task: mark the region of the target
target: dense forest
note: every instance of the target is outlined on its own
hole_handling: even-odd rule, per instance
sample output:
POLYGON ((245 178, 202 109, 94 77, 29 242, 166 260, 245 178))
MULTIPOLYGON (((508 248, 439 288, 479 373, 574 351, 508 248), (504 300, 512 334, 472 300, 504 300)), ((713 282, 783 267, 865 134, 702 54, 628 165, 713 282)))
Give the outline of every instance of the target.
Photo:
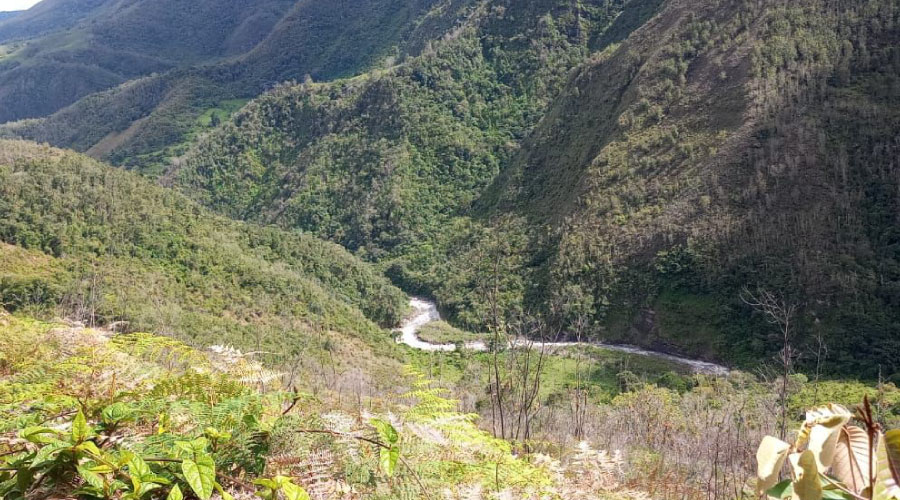
POLYGON ((321 350, 327 341, 332 349, 365 350, 391 356, 389 336, 382 328, 396 325, 405 312, 405 296, 371 268, 337 246, 304 234, 237 223, 211 214, 179 194, 161 188, 128 172, 117 170, 80 155, 22 142, 0 142, 0 238, 3 242, 0 281, 0 300, 7 311, 40 315, 55 314, 92 326, 120 323, 125 331, 159 331, 189 342, 252 345, 257 349, 271 349, 292 338, 282 355, 294 356, 317 334, 311 348, 321 350))
POLYGON ((564 327, 587 320, 594 334, 721 359, 753 361, 777 348, 757 316, 741 299, 742 288, 771 290, 798 307, 797 342, 811 344, 816 337, 831 345, 835 369, 853 370, 857 339, 866 338, 867 354, 892 373, 896 368, 897 296, 895 133, 897 126, 897 9, 891 1, 832 5, 811 1, 785 6, 738 1, 691 5, 642 1, 592 5, 536 1, 467 10, 466 22, 421 55, 390 68, 331 83, 303 83, 279 87, 254 101, 176 162, 164 178, 209 206, 233 217, 314 231, 378 263, 403 288, 433 295, 460 326, 483 328, 488 308, 483 292, 499 259, 504 311, 540 310, 564 327))
POLYGON ((28 11, 0 16, 0 499, 546 499, 587 500, 900 499, 900 368, 900 3, 893 0, 574 0, 44 0, 28 11))

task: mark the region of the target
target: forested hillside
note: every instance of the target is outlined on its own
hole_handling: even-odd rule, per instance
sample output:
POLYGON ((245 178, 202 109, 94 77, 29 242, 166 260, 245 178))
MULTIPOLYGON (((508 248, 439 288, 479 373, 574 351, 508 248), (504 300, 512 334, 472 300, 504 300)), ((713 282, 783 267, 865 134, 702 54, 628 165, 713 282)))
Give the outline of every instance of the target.
POLYGON ((5 127, 6 133, 78 150, 115 163, 158 173, 162 166, 184 149, 184 144, 209 127, 211 116, 217 116, 214 124, 232 113, 236 106, 285 80, 324 79, 354 75, 386 56, 405 54, 404 40, 426 40, 436 27, 455 22, 440 11, 423 20, 434 0, 399 2, 376 0, 329 3, 312 0, 258 0, 252 3, 211 1, 185 3, 145 1, 120 9, 115 2, 91 12, 94 20, 71 29, 20 42, 11 42, 0 48, 0 103, 0 122, 20 118, 50 115, 46 118, 12 123, 5 127), (28 78, 38 78, 47 84, 39 86, 24 85, 28 78))
POLYGON ((900 1, 888 0, 44 0, 28 11, 0 17, 0 499, 244 500, 421 499, 710 500, 765 499, 900 499, 900 418, 900 1))
POLYGON ((333 83, 287 85, 272 91, 246 107, 228 124, 201 142, 167 176, 173 182, 188 188, 211 206, 236 217, 301 227, 336 240, 349 248, 376 252, 415 242, 447 222, 449 216, 465 212, 507 161, 564 82, 568 70, 589 54, 588 43, 610 25, 619 11, 613 5, 573 8, 569 1, 534 0, 503 5, 479 5, 463 10, 467 21, 433 45, 422 55, 392 68, 333 83))
POLYGON ((365 363, 362 351, 390 357, 393 351, 389 333, 381 328, 394 326, 404 314, 407 298, 371 268, 337 246, 304 234, 238 223, 211 214, 179 194, 162 189, 130 173, 109 167, 77 154, 23 142, 4 141, 0 143, 0 302, 7 311, 43 316, 59 315, 90 325, 120 324, 125 331, 157 331, 200 345, 229 344, 258 349, 274 349, 286 360, 303 352, 312 356, 326 349, 354 352, 353 363, 365 363))
POLYGON ((199 2, 134 2, 96 1, 52 0, 38 4, 34 9, 0 24, 0 93, 0 122, 48 115, 90 94, 111 88, 136 77, 164 71, 187 64, 213 61, 222 57, 246 52, 266 37, 293 2, 289 0, 259 0, 238 3, 218 0, 199 2))
POLYGON ((467 11, 468 20, 421 55, 390 69, 332 83, 283 86, 258 99, 175 164, 165 181, 181 186, 204 203, 231 216, 312 230, 380 262, 397 284, 435 296, 458 323, 475 328, 484 323, 491 301, 501 301, 504 311, 541 310, 564 328, 585 320, 601 338, 634 341, 721 359, 750 360, 777 349, 767 327, 740 298, 742 289, 771 291, 797 307, 797 342, 804 344, 819 334, 831 347, 835 368, 848 366, 858 338, 885 367, 895 368, 897 328, 896 177, 893 166, 897 125, 897 9, 893 2, 871 0, 837 4, 810 0, 785 6, 777 2, 551 2, 491 2, 467 11))
POLYGON ((779 349, 768 335, 772 327, 752 322, 750 307, 739 299, 743 287, 773 291, 797 307, 796 341, 811 353, 820 333, 836 368, 860 373, 855 358, 875 359, 888 373, 897 371, 898 308, 898 173, 896 167, 900 62, 897 4, 889 1, 768 3, 720 1, 703 5, 677 1, 618 48, 581 68, 511 167, 497 183, 495 207, 525 216, 530 223, 556 226, 546 246, 549 258, 539 266, 541 298, 559 304, 562 317, 588 315, 618 338, 640 338, 646 342, 684 346, 697 353, 749 359, 779 349))

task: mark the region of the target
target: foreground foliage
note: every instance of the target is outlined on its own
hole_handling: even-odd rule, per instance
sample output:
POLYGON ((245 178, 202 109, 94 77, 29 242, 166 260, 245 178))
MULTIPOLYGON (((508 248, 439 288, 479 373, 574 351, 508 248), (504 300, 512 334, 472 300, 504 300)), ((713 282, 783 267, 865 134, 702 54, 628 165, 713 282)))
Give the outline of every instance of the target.
POLYGON ((796 500, 857 499, 890 500, 900 498, 900 430, 884 431, 875 418, 869 400, 865 399, 854 415, 842 406, 832 404, 809 411, 793 445, 771 436, 764 438, 757 453, 758 471, 757 492, 766 492, 769 498, 792 498, 796 500), (791 478, 777 484, 782 468, 788 462, 791 478), (849 423, 853 417, 862 423, 862 428, 849 423))
POLYGON ((581 446, 573 459, 563 461, 549 456, 515 453, 509 442, 494 438, 478 428, 476 416, 456 412, 456 402, 422 375, 409 371, 403 379, 409 389, 369 401, 368 409, 355 414, 345 413, 334 402, 282 389, 281 377, 242 352, 221 346, 202 351, 168 338, 145 334, 127 334, 41 322, 6 314, 0 315, 0 425, 0 496, 10 499, 46 497, 164 499, 259 496, 295 500, 307 498, 491 498, 495 495, 530 498, 640 498, 621 489, 622 459, 581 446))

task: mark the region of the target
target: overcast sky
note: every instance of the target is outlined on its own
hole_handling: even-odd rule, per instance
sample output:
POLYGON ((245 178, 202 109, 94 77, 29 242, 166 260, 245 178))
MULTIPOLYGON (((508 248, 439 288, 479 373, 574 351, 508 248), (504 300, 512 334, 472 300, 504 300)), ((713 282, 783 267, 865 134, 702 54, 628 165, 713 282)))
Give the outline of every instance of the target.
POLYGON ((24 10, 29 8, 41 0, 0 0, 0 12, 5 11, 9 11, 24 10))

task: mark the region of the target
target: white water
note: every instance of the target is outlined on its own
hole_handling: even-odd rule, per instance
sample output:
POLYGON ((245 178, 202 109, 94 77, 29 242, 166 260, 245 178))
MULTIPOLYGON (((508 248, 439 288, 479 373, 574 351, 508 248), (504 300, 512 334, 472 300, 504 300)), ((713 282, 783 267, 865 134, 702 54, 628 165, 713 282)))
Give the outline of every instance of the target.
MULTIPOLYGON (((609 344, 597 342, 554 342, 550 343, 530 342, 523 340, 516 340, 510 344, 519 346, 529 345, 533 348, 561 348, 588 345, 614 351, 621 352, 662 359, 689 366, 697 373, 720 375, 725 375, 729 373, 729 369, 721 365, 649 350, 629 345, 609 344)), ((451 352, 456 349, 456 344, 435 344, 423 341, 417 335, 421 327, 431 322, 440 320, 440 315, 435 304, 429 301, 418 298, 411 298, 410 304, 414 311, 404 322, 399 330, 401 334, 397 341, 419 350, 451 352)), ((469 350, 480 351, 487 351, 487 345, 481 341, 465 342, 464 347, 469 350)))

